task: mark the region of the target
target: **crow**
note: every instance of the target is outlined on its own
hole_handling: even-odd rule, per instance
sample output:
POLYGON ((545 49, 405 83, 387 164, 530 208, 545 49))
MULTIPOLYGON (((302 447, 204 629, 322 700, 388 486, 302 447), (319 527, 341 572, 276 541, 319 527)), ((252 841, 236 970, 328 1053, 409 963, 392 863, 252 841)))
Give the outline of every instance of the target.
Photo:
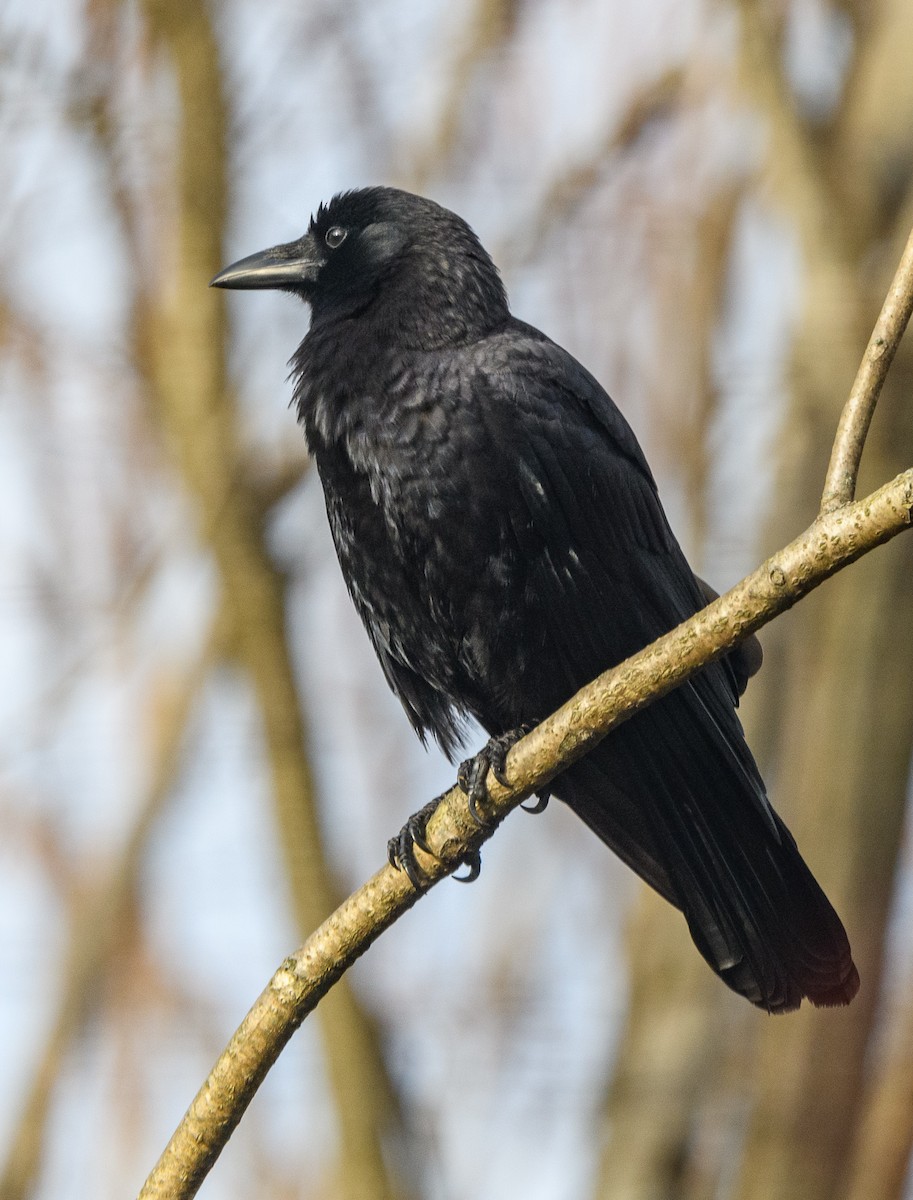
MULTIPOLYGON (((321 480, 332 536, 346 583, 387 679, 421 738, 432 735, 452 760, 472 718, 492 736, 484 751, 461 765, 460 781, 479 820, 487 771, 503 772, 508 746, 587 682, 697 612, 715 593, 692 572, 668 524, 649 466, 629 425, 593 375, 546 335, 511 315, 499 272, 464 220, 430 200, 386 186, 344 192, 319 208, 301 239, 246 257, 214 276, 216 287, 289 290, 310 305, 310 328, 290 362, 298 415, 321 480)), ((769 1013, 795 1010, 806 996, 815 1005, 847 1005, 860 984, 844 928, 767 796, 735 711, 741 690, 760 662, 753 639, 626 722, 554 781, 551 788, 639 876, 683 913, 700 954, 729 987, 769 1013)), ((422 843, 428 805, 391 842, 393 860, 419 885, 413 845, 422 843)))

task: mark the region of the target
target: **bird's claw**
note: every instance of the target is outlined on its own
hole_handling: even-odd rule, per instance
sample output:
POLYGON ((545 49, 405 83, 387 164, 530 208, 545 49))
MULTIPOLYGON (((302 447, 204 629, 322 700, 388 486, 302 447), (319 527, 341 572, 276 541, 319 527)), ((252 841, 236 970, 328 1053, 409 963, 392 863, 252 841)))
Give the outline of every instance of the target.
POLYGON ((480 812, 480 806, 488 800, 488 794, 486 781, 489 770, 503 787, 510 787, 506 772, 506 763, 510 749, 532 729, 533 725, 525 724, 515 729, 489 739, 485 746, 473 757, 464 761, 458 769, 458 782, 462 790, 467 794, 469 810, 473 820, 480 828, 488 823, 480 812))
MULTIPOLYGON (((417 892, 426 890, 428 882, 415 856, 416 847, 433 858, 437 857, 427 842, 427 824, 443 797, 438 796, 409 817, 399 833, 388 841, 387 850, 388 860, 393 867, 404 872, 417 892)), ((468 874, 451 876, 458 882, 469 883, 478 878, 481 870, 481 857, 479 851, 471 851, 462 859, 468 874)))
POLYGON ((525 812, 536 815, 544 812, 548 805, 552 793, 547 789, 536 793, 537 798, 535 803, 531 804, 521 804, 520 806, 525 812))
POLYGON ((454 880, 461 883, 472 883, 479 877, 481 870, 481 856, 478 850, 467 854, 463 861, 463 865, 468 869, 466 875, 451 875, 454 880))
POLYGON ((460 764, 458 771, 458 784, 467 796, 469 812, 475 824, 482 828, 486 823, 479 810, 479 804, 487 799, 486 778, 490 765, 485 748, 476 755, 460 764))
MULTIPOLYGON (((476 755, 460 764, 458 771, 458 784, 467 796, 468 808, 473 821, 481 829, 488 824, 481 807, 488 801, 487 778, 489 770, 503 787, 510 786, 506 774, 506 762, 511 747, 530 731, 532 725, 524 725, 491 739, 476 755)), ((410 817, 397 835, 389 840, 387 849, 389 864, 405 873, 417 891, 425 891, 428 882, 415 856, 415 847, 432 857, 436 857, 427 840, 427 824, 443 797, 438 796, 410 817)), ((452 875, 455 880, 462 883, 473 882, 480 875, 481 859, 478 850, 467 852, 463 860, 466 875, 452 875)), ((547 790, 539 793, 536 804, 522 806, 528 812, 540 814, 548 804, 550 794, 547 790)))
POLYGON ((415 856, 415 847, 434 857, 428 844, 426 834, 428 821, 440 802, 441 797, 437 797, 428 804, 409 817, 399 833, 388 841, 387 851, 390 864, 405 873, 416 890, 423 891, 427 883, 415 856))

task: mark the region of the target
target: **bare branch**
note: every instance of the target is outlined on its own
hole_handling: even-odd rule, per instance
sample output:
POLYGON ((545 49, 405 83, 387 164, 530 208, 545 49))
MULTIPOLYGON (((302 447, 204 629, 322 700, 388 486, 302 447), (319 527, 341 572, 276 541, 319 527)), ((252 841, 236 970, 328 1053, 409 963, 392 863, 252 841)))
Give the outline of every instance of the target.
POLYGON ((825 482, 821 505, 821 513, 829 512, 853 500, 860 462, 865 441, 878 396, 913 310, 913 231, 911 231, 903 255, 865 352, 839 423, 825 482))
MULTIPOLYGON (((819 517, 804 533, 721 598, 654 643, 588 685, 513 748, 508 757, 509 788, 504 788, 489 774, 490 824, 482 831, 474 825, 464 793, 455 786, 444 797, 428 828, 428 842, 437 858, 420 857, 430 887, 458 867, 468 851, 477 848, 512 809, 598 743, 611 730, 785 610, 846 565, 908 528, 913 518, 913 470, 909 470, 867 498, 819 517)), ((357 958, 423 894, 415 891, 403 873, 387 864, 337 909, 296 953, 284 962, 245 1019, 198 1094, 139 1196, 141 1200, 183 1200, 194 1195, 278 1054, 310 1011, 357 958)))

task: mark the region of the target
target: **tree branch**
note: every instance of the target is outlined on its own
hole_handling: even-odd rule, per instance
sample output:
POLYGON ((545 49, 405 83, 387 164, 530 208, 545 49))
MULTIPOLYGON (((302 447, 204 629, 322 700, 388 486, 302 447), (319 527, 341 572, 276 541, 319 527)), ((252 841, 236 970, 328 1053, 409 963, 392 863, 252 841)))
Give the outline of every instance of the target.
MULTIPOLYGON (((913 469, 909 469, 865 499, 822 512, 802 534, 728 592, 687 621, 589 684, 511 749, 507 762, 507 789, 488 775, 488 825, 480 831, 472 820, 465 795, 457 786, 444 794, 426 833, 434 858, 416 851, 429 888, 459 866, 469 851, 476 850, 514 807, 591 749, 616 726, 669 691, 788 608, 836 572, 909 527, 913 518, 913 469)), ((387 864, 344 902, 278 970, 237 1031, 194 1100, 140 1194, 140 1200, 186 1200, 196 1193, 272 1064, 301 1022, 357 958, 424 893, 416 892, 403 873, 387 864)), ((913 271, 902 268, 887 301, 908 316, 913 302, 913 271)), ((869 416, 887 369, 875 372, 866 392, 869 416)), ((896 345, 903 324, 891 324, 896 345)))
POLYGON ((913 231, 911 231, 904 252, 865 352, 845 407, 841 415, 828 469, 821 504, 821 513, 829 512, 853 500, 863 448, 877 400, 899 343, 913 311, 913 231))
MULTIPOLYGON (((456 786, 446 793, 428 826, 428 842, 437 858, 418 854, 430 887, 458 867, 467 852, 482 844, 511 810, 597 744, 611 730, 798 601, 833 574, 910 526, 913 516, 913 473, 910 469, 869 497, 819 517, 804 533, 722 597, 641 652, 600 676, 512 748, 507 761, 508 789, 488 775, 491 824, 481 831, 474 826, 465 794, 456 786)), ((386 864, 327 919, 298 951, 283 963, 242 1023, 197 1096, 140 1194, 141 1200, 180 1200, 194 1195, 281 1049, 322 997, 376 938, 420 898, 403 873, 386 864)))

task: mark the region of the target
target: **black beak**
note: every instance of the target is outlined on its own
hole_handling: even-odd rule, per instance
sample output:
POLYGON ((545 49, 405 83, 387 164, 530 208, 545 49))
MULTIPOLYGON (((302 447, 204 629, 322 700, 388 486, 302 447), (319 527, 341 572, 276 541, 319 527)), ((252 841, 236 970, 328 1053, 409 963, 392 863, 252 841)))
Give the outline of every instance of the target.
POLYGON ((314 241, 308 234, 298 241, 280 245, 241 259, 216 274, 210 282, 210 286, 235 289, 304 289, 316 281, 321 264, 314 241))

